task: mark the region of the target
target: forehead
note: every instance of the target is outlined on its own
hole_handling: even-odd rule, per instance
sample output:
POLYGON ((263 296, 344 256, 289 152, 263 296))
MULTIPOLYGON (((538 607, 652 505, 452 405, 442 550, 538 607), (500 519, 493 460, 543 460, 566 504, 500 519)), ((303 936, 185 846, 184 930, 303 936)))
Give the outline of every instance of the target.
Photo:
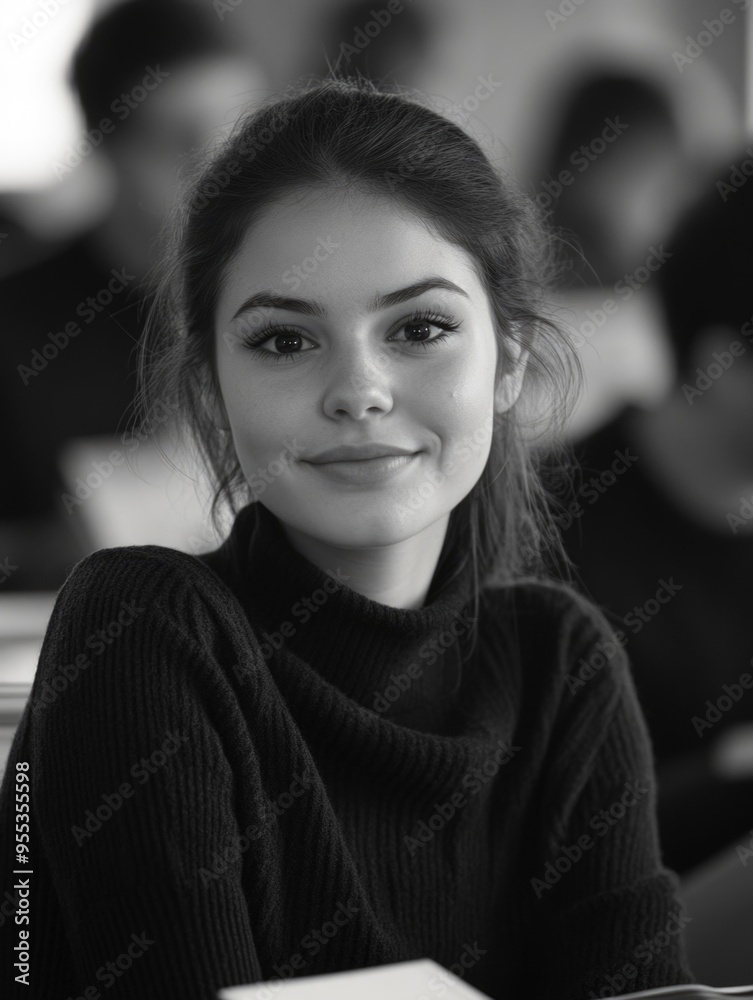
POLYGON ((444 238, 434 225, 391 197, 348 187, 326 188, 291 192, 265 209, 247 231, 239 249, 226 270, 218 305, 221 312, 252 292, 268 289, 320 301, 333 310, 365 307, 378 294, 413 283, 431 274, 440 274, 462 287, 471 297, 485 295, 470 255, 444 238))

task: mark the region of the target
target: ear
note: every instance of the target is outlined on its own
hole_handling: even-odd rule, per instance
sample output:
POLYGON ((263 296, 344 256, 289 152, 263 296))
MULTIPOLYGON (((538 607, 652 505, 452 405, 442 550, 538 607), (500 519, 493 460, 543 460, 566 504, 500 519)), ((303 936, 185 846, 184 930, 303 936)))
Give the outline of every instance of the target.
POLYGON ((513 324, 511 329, 506 335, 504 341, 506 358, 502 366, 502 373, 495 391, 495 413, 500 414, 506 412, 517 402, 521 392, 525 373, 529 358, 529 352, 524 346, 526 339, 521 324, 513 324))

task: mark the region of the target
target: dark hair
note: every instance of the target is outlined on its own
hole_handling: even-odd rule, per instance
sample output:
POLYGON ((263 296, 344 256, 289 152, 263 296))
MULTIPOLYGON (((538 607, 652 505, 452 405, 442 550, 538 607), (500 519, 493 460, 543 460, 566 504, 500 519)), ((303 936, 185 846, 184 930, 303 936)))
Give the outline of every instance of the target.
POLYGON ((753 295, 750 289, 753 266, 753 180, 741 167, 753 170, 753 146, 749 144, 737 157, 727 159, 709 178, 699 199, 683 216, 667 242, 668 251, 673 255, 663 264, 657 278, 680 380, 687 375, 695 342, 704 329, 713 325, 727 325, 739 332, 746 322, 753 320, 753 295))
MULTIPOLYGON (((545 401, 548 423, 564 420, 580 369, 577 355, 554 322, 545 316, 541 299, 547 268, 546 244, 535 205, 503 181, 478 143, 459 126, 406 93, 385 93, 364 80, 331 80, 288 91, 282 97, 242 117, 230 138, 181 200, 140 353, 141 412, 146 416, 166 398, 175 398, 217 486, 211 510, 216 526, 220 502, 227 501, 234 515, 251 496, 230 438, 219 428, 225 417, 215 372, 215 310, 220 283, 230 261, 259 212, 288 190, 303 186, 347 183, 392 197, 431 222, 446 240, 468 252, 489 298, 499 347, 498 373, 507 367, 507 345, 515 323, 531 356, 524 379, 538 402, 545 401)), ((481 585, 540 574, 565 560, 542 480, 543 451, 534 447, 541 417, 532 404, 525 420, 523 400, 496 419, 489 458, 478 484, 452 512, 440 563, 457 572, 468 557, 473 563, 476 608, 481 585)))
POLYGON ((149 68, 159 66, 169 72, 180 63, 228 51, 228 47, 219 33, 216 20, 194 5, 180 0, 126 0, 96 20, 78 46, 71 66, 70 79, 79 99, 88 128, 96 128, 103 118, 112 118, 112 103, 124 92, 130 91, 144 76, 149 68))

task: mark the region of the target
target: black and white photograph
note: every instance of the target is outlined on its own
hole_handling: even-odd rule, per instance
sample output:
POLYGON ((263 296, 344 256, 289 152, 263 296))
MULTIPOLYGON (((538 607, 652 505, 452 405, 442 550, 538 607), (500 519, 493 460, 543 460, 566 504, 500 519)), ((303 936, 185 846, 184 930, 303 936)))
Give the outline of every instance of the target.
POLYGON ((753 997, 753 20, 751 0, 3 0, 0 21, 0 997, 39 1000, 707 1000, 753 997))

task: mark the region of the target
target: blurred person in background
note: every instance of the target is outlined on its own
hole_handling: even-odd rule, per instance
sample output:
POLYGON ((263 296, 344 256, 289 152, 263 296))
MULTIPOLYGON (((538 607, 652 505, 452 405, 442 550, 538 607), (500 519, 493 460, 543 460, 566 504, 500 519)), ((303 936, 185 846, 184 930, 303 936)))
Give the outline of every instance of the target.
MULTIPOLYGON (((6 582, 6 589, 58 589, 70 568, 90 547, 78 520, 61 501, 65 489, 59 469, 60 448, 76 437, 121 433, 136 391, 135 348, 141 333, 143 282, 153 263, 156 237, 175 196, 182 161, 205 145, 261 94, 264 82, 255 63, 228 48, 211 13, 179 0, 130 0, 107 11, 93 26, 76 53, 70 76, 85 116, 85 155, 97 156, 112 180, 113 195, 108 214, 93 228, 44 261, 0 282, 0 305, 3 317, 0 411, 6 431, 0 453, 5 485, 0 494, 0 552, 14 568, 6 582)), ((70 152, 55 166, 59 176, 76 167, 80 154, 70 152)))
POLYGON ((729 845, 753 826, 753 433, 753 185, 742 169, 753 169, 750 148, 733 162, 727 161, 666 244, 671 255, 657 276, 676 361, 676 374, 670 391, 652 408, 629 406, 577 447, 582 473, 582 486, 559 519, 567 549, 590 596, 611 613, 613 626, 622 632, 653 741, 659 779, 659 819, 665 863, 682 874, 729 845))
POLYGON ((38 240, 28 230, 14 204, 14 197, 3 191, 0 195, 0 279, 32 265, 44 257, 45 253, 38 240))
POLYGON ((372 0, 360 1, 337 7, 323 25, 322 63, 314 67, 315 75, 324 77, 331 68, 336 68, 338 72, 367 79, 376 85, 388 87, 395 84, 419 88, 431 55, 437 21, 437 11, 414 3, 402 6, 395 13, 385 9, 376 10, 372 0))
POLYGON ((562 239, 560 289, 561 320, 572 329, 587 377, 587 391, 571 422, 571 434, 576 439, 614 414, 624 400, 650 401, 666 388, 670 365, 653 277, 663 262, 662 243, 688 199, 693 184, 684 153, 683 140, 671 100, 657 85, 632 71, 592 70, 569 88, 561 105, 560 120, 536 188, 535 200, 562 239))
POLYGON ((566 266, 567 286, 613 285, 624 273, 642 261, 649 243, 670 230, 674 214, 674 200, 671 196, 681 169, 679 131, 668 98, 649 81, 624 73, 616 74, 596 73, 579 82, 569 94, 551 150, 542 182, 537 200, 555 226, 574 233, 578 248, 572 247, 566 266), (574 178, 557 180, 564 169, 574 178))

